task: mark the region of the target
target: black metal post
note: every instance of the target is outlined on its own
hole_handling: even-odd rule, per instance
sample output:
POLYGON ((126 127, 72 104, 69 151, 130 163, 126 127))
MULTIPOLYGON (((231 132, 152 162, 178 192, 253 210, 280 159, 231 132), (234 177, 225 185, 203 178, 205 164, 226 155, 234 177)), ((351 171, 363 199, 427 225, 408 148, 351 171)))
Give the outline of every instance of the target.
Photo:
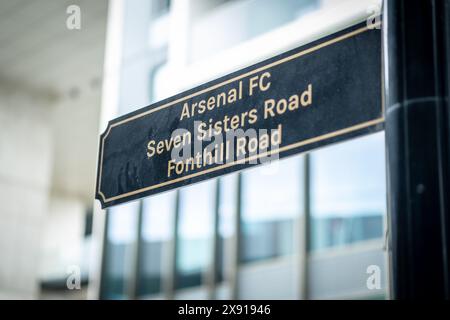
POLYGON ((441 0, 413 1, 398 0, 385 0, 384 5, 383 38, 386 111, 386 137, 388 177, 392 294, 395 299, 449 299, 449 202, 450 198, 449 173, 449 126, 448 85, 450 51, 449 46, 449 1, 441 0))

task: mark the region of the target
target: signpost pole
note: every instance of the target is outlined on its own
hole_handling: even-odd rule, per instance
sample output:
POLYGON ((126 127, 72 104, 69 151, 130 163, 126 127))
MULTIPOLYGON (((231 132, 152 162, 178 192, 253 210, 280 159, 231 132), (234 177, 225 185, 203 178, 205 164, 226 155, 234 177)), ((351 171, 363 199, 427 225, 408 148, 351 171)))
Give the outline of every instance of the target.
POLYGON ((449 221, 450 217, 449 208, 450 193, 449 174, 450 163, 449 158, 449 129, 448 84, 450 52, 449 47, 449 1, 396 1, 388 0, 384 2, 383 38, 386 114, 386 143, 387 153, 390 235, 392 293, 394 299, 449 299, 449 221))

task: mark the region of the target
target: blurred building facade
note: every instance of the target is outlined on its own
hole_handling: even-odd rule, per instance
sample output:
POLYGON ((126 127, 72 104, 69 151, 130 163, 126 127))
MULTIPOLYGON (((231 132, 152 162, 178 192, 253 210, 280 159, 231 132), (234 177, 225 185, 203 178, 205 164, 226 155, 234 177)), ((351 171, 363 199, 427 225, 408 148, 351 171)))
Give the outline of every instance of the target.
MULTIPOLYGON (((0 298, 43 298, 42 292, 66 287, 67 270, 71 266, 79 267, 82 278, 87 279, 88 270, 87 259, 90 244, 89 227, 92 214, 92 198, 97 148, 101 95, 101 87, 108 4, 106 0, 94 1, 55 1, 51 0, 29 1, 14 1, 0 0, 0 9, 0 184, 0 298), (67 27, 66 22, 69 17, 67 10, 69 5, 76 5, 81 8, 81 28, 73 30, 67 27)), ((73 292, 74 296, 83 297, 86 292, 73 292)))
MULTIPOLYGON (((227 299, 300 299, 355 298, 381 299, 388 297, 386 258, 384 249, 386 208, 384 135, 380 133, 315 151, 307 157, 300 155, 266 166, 245 171, 112 208, 105 212, 96 207, 95 214, 98 240, 103 239, 102 259, 92 271, 90 295, 106 299, 227 299), (374 290, 367 288, 369 266, 376 266, 382 272, 381 288, 374 290)), ((172 0, 144 1, 110 1, 110 22, 114 29, 107 41, 103 107, 105 120, 130 112, 172 95, 365 20, 380 5, 379 1, 331 1, 311 0, 297 1, 249 0, 172 0)))

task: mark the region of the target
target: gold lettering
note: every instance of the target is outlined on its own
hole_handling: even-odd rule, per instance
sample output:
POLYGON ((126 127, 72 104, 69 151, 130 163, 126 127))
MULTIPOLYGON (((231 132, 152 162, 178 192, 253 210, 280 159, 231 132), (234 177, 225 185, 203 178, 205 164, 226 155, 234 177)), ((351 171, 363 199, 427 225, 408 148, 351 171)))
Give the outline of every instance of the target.
POLYGON ((264 79, 266 78, 270 78, 270 76, 271 76, 269 72, 266 72, 262 74, 259 82, 259 87, 261 91, 266 91, 270 88, 271 82, 269 81, 264 84, 264 79))
POLYGON ((237 90, 234 88, 230 90, 228 94, 228 103, 232 103, 236 101, 237 99, 237 90))
POLYGON ((184 117, 190 118, 189 106, 187 102, 185 102, 183 106, 181 117, 180 116, 180 121, 183 120, 184 117))
POLYGON ((277 146, 281 145, 282 139, 282 126, 283 125, 279 124, 277 129, 272 131, 271 138, 271 145, 273 146, 277 146))
POLYGON ((278 114, 280 115, 285 113, 284 112, 287 110, 287 103, 286 99, 280 99, 277 103, 276 109, 278 114))
POLYGON ((261 150, 266 151, 268 149, 269 145, 269 135, 267 133, 260 135, 260 152, 261 150))
POLYGON ((150 158, 155 154, 155 149, 154 144, 155 146, 155 142, 156 141, 152 140, 148 142, 147 149, 148 150, 147 153, 147 157, 150 158))
POLYGON ((205 100, 201 100, 198 104, 198 112, 199 114, 203 114, 205 112, 206 108, 206 102, 205 100))
POLYGON ((290 111, 293 111, 299 108, 299 99, 298 95, 294 94, 296 95, 292 95, 289 99, 289 103, 288 107, 290 111))
POLYGON ((270 112, 270 116, 273 117, 275 116, 275 114, 273 110, 275 106, 275 100, 273 99, 269 99, 264 102, 264 119, 267 119, 270 112))
POLYGON ((238 115, 234 115, 231 119, 230 124, 231 129, 237 129, 239 127, 240 117, 238 115))
POLYGON ((236 143, 237 144, 236 149, 236 156, 238 159, 241 154, 244 155, 246 154, 245 148, 246 142, 246 137, 239 137, 241 138, 237 138, 236 143))
POLYGON ((213 110, 215 107, 215 103, 216 101, 214 96, 212 96, 208 98, 207 105, 208 110, 213 110))
POLYGON ((181 144, 181 142, 182 140, 180 135, 176 136, 173 140, 173 144, 174 148, 179 148, 181 144))
POLYGON ((205 127, 207 127, 206 123, 203 123, 203 122, 198 126, 197 130, 198 128, 198 133, 197 138, 198 140, 202 140, 206 137, 207 131, 205 127))
POLYGON ((164 141, 159 141, 156 148, 158 154, 161 154, 164 150, 164 141))
POLYGON ((257 109, 253 108, 255 109, 250 110, 249 113, 249 121, 248 119, 249 124, 254 124, 257 120, 258 116, 257 118, 257 109))
POLYGON ((219 106, 224 105, 226 104, 226 94, 224 92, 220 93, 217 97, 217 107, 221 107, 219 106))
POLYGON ((304 108, 305 107, 312 104, 312 84, 309 84, 307 88, 308 89, 304 91, 301 96, 301 104, 304 108))

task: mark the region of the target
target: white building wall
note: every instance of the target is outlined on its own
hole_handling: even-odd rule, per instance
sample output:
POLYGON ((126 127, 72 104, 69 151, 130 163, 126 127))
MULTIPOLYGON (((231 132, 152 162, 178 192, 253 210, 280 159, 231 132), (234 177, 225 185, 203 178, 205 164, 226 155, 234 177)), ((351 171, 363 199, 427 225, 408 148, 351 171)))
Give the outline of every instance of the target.
POLYGON ((86 265, 82 265, 83 259, 83 243, 79 240, 83 238, 85 206, 79 199, 72 197, 53 195, 50 199, 48 207, 48 212, 42 219, 44 224, 41 247, 41 256, 39 260, 39 275, 41 279, 52 279, 58 277, 64 278, 71 271, 73 266, 81 270, 86 271, 86 265))
POLYGON ((47 98, 24 91, 13 91, 4 85, 0 87, 0 262, 0 298, 35 298, 38 291, 38 285, 37 278, 38 270, 36 262, 39 258, 39 249, 43 226, 42 219, 47 212, 51 177, 52 153, 52 142, 49 118, 51 108, 47 106, 49 102, 47 98))
MULTIPOLYGON (((47 279, 65 280, 67 267, 74 264, 79 265, 85 272, 90 258, 88 250, 90 243, 83 233, 85 214, 92 205, 94 192, 98 137, 104 44, 108 0, 90 1, 74 0, 72 4, 79 5, 81 10, 81 29, 73 30, 66 27, 67 3, 47 0, 37 3, 26 1, 14 4, 7 1, 0 1, 0 14, 5 19, 0 19, 0 41, 7 44, 0 53, 0 298, 41 298, 40 281, 47 279)), ((64 299, 60 291, 55 293, 64 299)))

